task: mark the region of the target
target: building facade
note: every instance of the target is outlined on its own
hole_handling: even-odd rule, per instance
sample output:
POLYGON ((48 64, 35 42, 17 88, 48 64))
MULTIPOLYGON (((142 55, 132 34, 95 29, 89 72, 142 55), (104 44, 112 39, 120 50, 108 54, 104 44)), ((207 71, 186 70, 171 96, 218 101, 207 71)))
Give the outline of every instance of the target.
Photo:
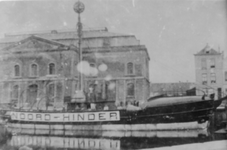
MULTIPOLYGON (((55 30, 48 32, 20 33, 16 34, 7 34, 4 38, 0 40, 0 71, 0 95, 1 103, 14 103, 19 107, 24 108, 29 105, 29 108, 47 108, 47 106, 52 106, 55 108, 62 108, 66 103, 70 101, 78 87, 78 63, 80 65, 78 53, 78 37, 76 31, 58 31, 55 30)), ((110 108, 121 104, 125 105, 128 102, 139 101, 141 102, 146 101, 150 93, 149 84, 149 61, 150 59, 145 46, 140 44, 138 40, 132 35, 117 34, 109 32, 105 27, 104 29, 88 30, 83 31, 82 49, 83 57, 83 70, 81 70, 84 76, 84 90, 88 101, 102 104, 104 103, 110 105, 110 108)))
POLYGON ((227 93, 227 58, 225 58, 224 61, 223 76, 223 92, 226 93, 227 93))
POLYGON ((205 48, 204 48, 196 54, 194 55, 195 57, 195 69, 196 85, 197 89, 200 89, 196 91, 198 95, 202 95, 203 93, 204 92, 208 94, 211 93, 221 94, 223 90, 223 73, 224 65, 223 67, 224 56, 223 52, 219 52, 210 47, 208 46, 210 45, 206 45, 205 48))

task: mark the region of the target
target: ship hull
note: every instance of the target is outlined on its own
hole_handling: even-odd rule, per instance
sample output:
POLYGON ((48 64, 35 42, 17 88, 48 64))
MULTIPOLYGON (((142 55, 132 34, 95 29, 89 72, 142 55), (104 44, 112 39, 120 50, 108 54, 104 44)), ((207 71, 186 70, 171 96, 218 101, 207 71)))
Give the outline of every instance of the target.
POLYGON ((8 126, 12 128, 44 129, 53 130, 175 130, 196 129, 207 128, 209 124, 209 118, 213 113, 215 109, 213 105, 214 101, 212 100, 205 100, 196 102, 175 104, 166 106, 148 107, 138 111, 118 110, 89 111, 71 112, 56 112, 20 111, 10 111, 10 117, 8 121, 8 126))

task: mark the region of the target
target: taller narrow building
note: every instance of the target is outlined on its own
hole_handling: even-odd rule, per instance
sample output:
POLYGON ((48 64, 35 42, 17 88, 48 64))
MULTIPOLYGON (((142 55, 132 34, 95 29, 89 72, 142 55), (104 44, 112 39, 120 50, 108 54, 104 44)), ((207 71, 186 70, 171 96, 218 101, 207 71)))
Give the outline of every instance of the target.
POLYGON ((203 49, 193 56, 195 56, 195 71, 197 88, 201 90, 197 90, 197 95, 201 95, 203 94, 202 90, 203 91, 208 94, 213 93, 221 93, 223 84, 223 66, 224 54, 221 52, 217 51, 212 48, 207 44, 203 49))

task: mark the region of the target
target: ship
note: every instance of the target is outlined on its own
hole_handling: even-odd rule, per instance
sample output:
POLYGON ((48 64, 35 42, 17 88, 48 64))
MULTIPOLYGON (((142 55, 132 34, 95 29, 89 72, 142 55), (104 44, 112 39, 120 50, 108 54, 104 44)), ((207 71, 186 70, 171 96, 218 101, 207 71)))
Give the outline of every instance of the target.
MULTIPOLYGON (((213 96, 208 97, 206 96, 201 97, 197 96, 187 96, 185 97, 167 97, 151 98, 145 103, 138 106, 129 104, 124 108, 118 108, 115 110, 97 110, 90 108, 85 110, 81 109, 79 110, 73 109, 58 111, 44 111, 30 110, 32 111, 24 110, 11 110, 6 113, 5 118, 8 127, 13 128, 41 129, 54 130, 113 130, 117 131, 128 130, 126 131, 135 130, 177 130, 200 129, 207 128, 209 125, 209 120, 217 108, 226 97, 215 100, 213 96)), ((85 105, 89 107, 89 104, 85 105)))
MULTIPOLYGON (((118 131, 128 131, 135 130, 139 131, 156 130, 182 130, 207 128, 209 125, 209 119, 217 108, 226 97, 216 99, 214 94, 209 95, 197 96, 164 97, 161 95, 149 98, 142 104, 139 100, 132 103, 128 103, 125 105, 116 106, 113 110, 105 106, 103 109, 96 109, 95 104, 86 100, 86 94, 84 94, 83 73, 79 72, 79 79, 78 90, 75 95, 67 104, 67 108, 60 110, 54 110, 50 111, 48 110, 16 109, 10 109, 5 112, 2 117, 6 126, 10 128, 29 129, 61 130, 88 130, 107 131, 111 130, 118 131)), ((84 11, 84 6, 80 1, 75 4, 74 9, 78 14, 78 30, 79 62, 82 62, 82 50, 81 46, 82 34, 82 25, 80 21, 80 13, 84 11)), ((81 65, 78 70, 83 70, 82 65, 81 65)), ((96 102, 101 104, 101 101, 96 102)))

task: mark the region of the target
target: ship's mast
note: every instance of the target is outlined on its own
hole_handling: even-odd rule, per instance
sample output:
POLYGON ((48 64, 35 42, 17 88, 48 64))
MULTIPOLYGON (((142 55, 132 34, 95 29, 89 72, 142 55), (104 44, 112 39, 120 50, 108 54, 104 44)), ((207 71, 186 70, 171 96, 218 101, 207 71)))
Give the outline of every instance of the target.
POLYGON ((82 33, 83 35, 82 29, 82 25, 80 17, 80 14, 84 11, 85 7, 83 3, 79 1, 74 4, 74 10, 78 15, 77 31, 78 37, 79 56, 79 65, 80 63, 79 67, 81 68, 78 69, 79 75, 78 90, 77 90, 74 98, 75 102, 85 102, 84 85, 83 80, 83 76, 82 69, 83 71, 82 58, 83 60, 82 51, 82 46, 81 48, 82 40, 82 33))

